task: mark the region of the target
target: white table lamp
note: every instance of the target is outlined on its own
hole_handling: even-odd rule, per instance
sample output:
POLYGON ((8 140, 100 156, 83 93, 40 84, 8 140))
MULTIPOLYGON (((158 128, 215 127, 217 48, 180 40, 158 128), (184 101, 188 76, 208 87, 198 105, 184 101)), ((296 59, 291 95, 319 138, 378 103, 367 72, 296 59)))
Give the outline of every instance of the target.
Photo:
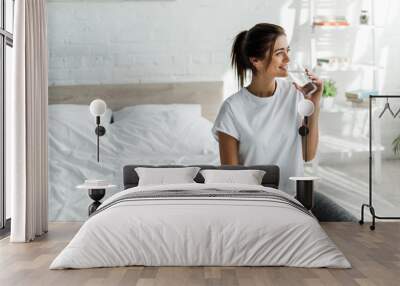
POLYGON ((298 113, 302 116, 311 116, 314 112, 314 105, 312 101, 307 99, 303 99, 299 102, 298 107, 298 113))
POLYGON ((105 114, 107 106, 105 102, 106 101, 104 101, 100 99, 96 99, 91 102, 89 107, 90 109, 91 114, 94 116, 101 116, 105 114))
POLYGON ((90 112, 96 119, 96 124, 97 126, 95 130, 95 134, 97 135, 97 160, 99 163, 99 137, 104 135, 106 131, 104 127, 100 125, 100 116, 104 115, 107 107, 106 102, 100 99, 94 99, 90 104, 89 108, 90 112))

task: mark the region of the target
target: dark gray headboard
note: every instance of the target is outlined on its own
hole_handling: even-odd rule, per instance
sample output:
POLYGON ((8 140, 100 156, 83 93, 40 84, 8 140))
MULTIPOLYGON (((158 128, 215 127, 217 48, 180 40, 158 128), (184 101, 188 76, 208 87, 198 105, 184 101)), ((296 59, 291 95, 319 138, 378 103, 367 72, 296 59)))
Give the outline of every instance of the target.
MULTIPOLYGON (((205 165, 190 165, 192 166, 196 166, 202 169, 216 169, 237 170, 254 169, 267 171, 263 178, 262 183, 263 186, 275 188, 277 189, 279 186, 279 167, 275 165, 266 165, 244 166, 234 165, 236 166, 228 165, 219 166, 205 165)), ((134 168, 141 167, 149 167, 147 168, 156 167, 174 168, 177 167, 186 167, 181 165, 163 165, 159 166, 149 165, 128 165, 123 167, 123 177, 124 189, 135 187, 138 185, 139 178, 134 168)), ((204 183, 204 179, 200 173, 193 179, 198 183, 204 183)))

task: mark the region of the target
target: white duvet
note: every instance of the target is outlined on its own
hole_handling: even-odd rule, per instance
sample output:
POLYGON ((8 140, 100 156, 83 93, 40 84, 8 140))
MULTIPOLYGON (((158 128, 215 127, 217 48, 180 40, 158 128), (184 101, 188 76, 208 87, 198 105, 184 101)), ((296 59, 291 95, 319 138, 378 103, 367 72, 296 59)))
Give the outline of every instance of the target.
MULTIPOLYGON (((192 266, 197 265, 242 266, 280 266, 350 268, 350 264, 341 252, 330 239, 314 217, 288 204, 252 198, 174 197, 124 201, 111 205, 88 219, 68 245, 51 264, 49 269, 105 267, 135 265, 156 266, 192 266)), ((258 186, 223 184, 183 184, 145 187, 136 187, 116 194, 105 201, 100 208, 109 204, 121 197, 136 192, 174 190, 201 190, 215 188, 219 191, 260 190, 273 194, 278 194, 295 202, 294 199, 279 190, 258 186)))

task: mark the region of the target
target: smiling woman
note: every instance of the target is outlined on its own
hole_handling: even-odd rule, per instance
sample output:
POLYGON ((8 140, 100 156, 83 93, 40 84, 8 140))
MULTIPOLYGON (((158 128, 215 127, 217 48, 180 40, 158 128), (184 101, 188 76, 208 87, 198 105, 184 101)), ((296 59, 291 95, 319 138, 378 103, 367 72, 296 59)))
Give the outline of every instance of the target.
POLYGON ((281 189, 290 193, 294 193, 294 184, 288 180, 290 176, 303 176, 303 158, 307 161, 313 158, 316 151, 318 139, 318 127, 319 101, 322 91, 322 81, 305 69, 306 74, 316 87, 310 98, 316 107, 314 114, 310 117, 309 134, 305 136, 310 144, 304 145, 297 131, 303 122, 297 112, 298 103, 304 96, 304 87, 289 83, 284 77, 288 76, 287 66, 290 60, 289 55, 290 50, 284 28, 277 25, 266 23, 261 23, 256 25, 249 30, 240 32, 236 37, 232 47, 232 66, 235 70, 241 90, 227 99, 221 108, 212 130, 219 143, 221 164, 234 165, 254 165, 271 164, 280 166, 282 173, 281 189), (246 76, 251 73, 251 82, 247 87, 243 87, 246 76), (302 153, 311 155, 305 157, 302 153), (306 146, 308 152, 304 152, 306 146))

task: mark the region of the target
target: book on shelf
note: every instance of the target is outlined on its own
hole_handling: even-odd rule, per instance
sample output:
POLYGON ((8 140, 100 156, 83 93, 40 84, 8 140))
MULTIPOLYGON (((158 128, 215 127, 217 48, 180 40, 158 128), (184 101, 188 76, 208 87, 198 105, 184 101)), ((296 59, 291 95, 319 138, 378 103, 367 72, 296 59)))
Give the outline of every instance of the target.
POLYGON ((315 16, 313 21, 313 25, 316 26, 341 26, 343 27, 348 26, 350 25, 345 16, 315 16))
POLYGON ((317 66, 323 69, 331 70, 344 69, 348 69, 350 65, 350 60, 348 57, 344 57, 332 56, 330 57, 320 57, 316 59, 317 61, 317 66))
POLYGON ((372 90, 364 89, 357 89, 359 90, 347 91, 345 92, 345 96, 347 100, 348 101, 356 103, 360 103, 363 102, 368 99, 370 95, 378 95, 378 93, 376 90, 370 89, 372 90))

